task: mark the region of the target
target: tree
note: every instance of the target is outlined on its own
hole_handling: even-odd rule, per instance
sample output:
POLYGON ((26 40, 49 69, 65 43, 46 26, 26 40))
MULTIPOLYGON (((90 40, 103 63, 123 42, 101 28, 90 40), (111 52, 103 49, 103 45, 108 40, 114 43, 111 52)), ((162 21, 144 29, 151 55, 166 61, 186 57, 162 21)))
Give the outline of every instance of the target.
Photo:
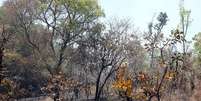
POLYGON ((167 21, 167 14, 162 12, 161 12, 159 16, 157 17, 158 23, 155 25, 154 26, 152 21, 148 26, 149 30, 149 32, 147 33, 145 33, 145 37, 144 39, 148 42, 145 44, 146 48, 148 48, 150 52, 150 68, 154 68, 155 66, 154 67, 155 62, 155 58, 153 57, 157 54, 155 54, 156 48, 158 48, 159 42, 160 44, 162 37, 163 39, 163 35, 162 30, 165 25, 166 25, 167 21))
POLYGON ((39 19, 45 23, 50 31, 50 39, 51 37, 50 43, 51 49, 56 58, 57 59, 54 59, 56 62, 54 66, 55 67, 57 72, 61 72, 61 67, 64 62, 69 60, 65 57, 66 55, 66 50, 68 47, 72 47, 78 41, 79 41, 82 36, 92 28, 97 21, 99 17, 100 17, 104 14, 103 13, 96 0, 60 0, 62 1, 56 0, 48 0, 44 2, 42 0, 41 2, 41 6, 42 10, 39 19), (56 50, 56 46, 54 46, 54 41, 59 41, 59 44, 57 49, 56 50))
POLYGON ((201 53, 201 45, 200 47, 201 43, 200 45, 201 37, 201 33, 198 33, 194 38, 194 39, 196 42, 194 44, 195 50, 197 54, 198 64, 200 67, 200 61, 201 61, 200 57, 201 53))
POLYGON ((104 30, 104 26, 100 24, 90 33, 86 39, 84 39, 82 43, 82 44, 86 47, 81 49, 86 51, 83 53, 85 53, 85 58, 87 58, 87 68, 91 68, 89 69, 91 70, 93 75, 96 76, 96 80, 95 84, 96 88, 95 95, 95 100, 100 100, 101 95, 106 83, 113 74, 118 68, 125 58, 124 51, 125 47, 123 46, 127 43, 124 42, 126 41, 124 38, 129 36, 124 36, 129 34, 129 23, 122 20, 114 20, 114 22, 109 22, 106 26, 104 30), (85 52, 87 52, 87 54, 86 54, 85 52))
POLYGON ((50 45, 55 63, 53 65, 56 71, 55 73, 57 73, 61 72, 62 68, 62 67, 66 67, 66 63, 68 63, 69 59, 71 56, 69 58, 68 50, 66 49, 71 48, 76 49, 74 46, 78 43, 81 38, 92 29, 94 25, 96 25, 98 18, 102 16, 103 14, 101 9, 95 0, 65 0, 61 1, 53 0, 48 0, 44 2, 42 0, 41 3, 41 7, 42 9, 39 18, 43 23, 45 23, 50 33, 50 45), (57 41, 59 45, 55 45, 55 41, 57 41))
POLYGON ((29 0, 30 1, 24 0, 9 0, 5 2, 4 7, 6 12, 10 12, 7 15, 12 16, 10 24, 15 27, 19 35, 19 38, 22 38, 26 46, 30 47, 32 51, 31 55, 35 60, 38 65, 42 67, 44 66, 48 70, 51 75, 55 75, 60 74, 63 68, 66 68, 71 54, 68 53, 69 49, 76 50, 75 46, 84 35, 90 31, 97 22, 99 17, 104 15, 101 9, 96 0, 48 0, 44 1, 44 0, 37 1, 29 0))
MULTIPOLYGON (((137 91, 134 92, 132 89, 130 94, 129 92, 129 95, 125 94, 125 96, 131 99, 138 100, 146 100, 150 101, 154 98, 155 98, 159 101, 161 100, 161 97, 165 89, 166 89, 170 86, 166 85, 166 84, 171 82, 176 75, 176 73, 173 68, 172 66, 173 60, 172 62, 171 57, 168 57, 167 54, 168 51, 165 51, 170 49, 171 43, 172 41, 168 39, 166 40, 163 39, 163 36, 162 29, 166 24, 167 20, 167 16, 166 13, 160 13, 158 17, 157 16, 158 23, 149 25, 149 32, 147 36, 144 38, 146 39, 148 43, 145 44, 145 48, 151 53, 150 56, 150 69, 155 68, 155 71, 149 72, 153 74, 149 74, 147 73, 142 71, 138 73, 137 74, 132 81, 133 82, 137 84, 139 86, 135 86, 137 90, 137 91), (156 50, 159 53, 157 54, 153 54, 156 50), (155 61, 154 62, 154 63, 151 62, 155 61)), ((121 84, 124 85, 123 81, 121 84)), ((135 88, 130 88, 133 89, 135 88)))
POLYGON ((0 28, 0 32, 1 30, 0 35, 0 84, 1 82, 5 77, 5 76, 9 74, 5 73, 8 72, 6 67, 3 65, 4 59, 4 51, 6 47, 7 49, 7 45, 9 41, 10 41, 13 34, 13 30, 12 32, 11 28, 5 20, 4 22, 5 18, 4 20, 5 14, 5 12, 0 9, 1 10, 0 13, 0 24, 1 22, 0 28))
POLYGON ((9 75, 9 70, 6 64, 4 63, 6 62, 5 55, 5 50, 9 48, 10 45, 9 45, 14 35, 14 33, 11 26, 10 26, 5 18, 6 16, 5 17, 5 13, 2 8, 1 6, 0 11, 0 24, 1 22, 0 27, 0 86, 1 92, 0 92, 1 94, 0 99, 5 100, 9 99, 9 96, 10 98, 12 92, 11 89, 12 81, 7 78, 11 75, 9 75))

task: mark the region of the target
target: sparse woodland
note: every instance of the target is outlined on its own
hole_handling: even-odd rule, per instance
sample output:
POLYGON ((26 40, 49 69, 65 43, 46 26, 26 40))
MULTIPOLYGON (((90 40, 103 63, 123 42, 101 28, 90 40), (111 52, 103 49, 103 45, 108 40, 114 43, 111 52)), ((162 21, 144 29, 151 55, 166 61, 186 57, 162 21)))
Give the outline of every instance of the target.
POLYGON ((95 0, 6 0, 0 8, 0 101, 13 101, 27 98, 31 98, 45 96, 50 98, 54 101, 201 101, 201 33, 197 32, 196 36, 191 40, 186 39, 189 35, 188 31, 191 23, 191 11, 186 9, 181 5, 179 14, 181 20, 177 28, 172 29, 167 32, 163 32, 168 22, 168 14, 162 11, 147 25, 146 31, 140 31, 136 29, 133 22, 128 19, 112 18, 104 20, 105 16, 100 4, 95 0))

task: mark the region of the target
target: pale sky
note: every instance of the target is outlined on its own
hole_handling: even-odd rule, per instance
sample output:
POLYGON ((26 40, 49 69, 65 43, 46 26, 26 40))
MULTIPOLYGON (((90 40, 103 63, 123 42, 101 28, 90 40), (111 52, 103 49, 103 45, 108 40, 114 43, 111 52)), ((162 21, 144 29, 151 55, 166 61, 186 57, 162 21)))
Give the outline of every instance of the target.
POLYGON ((2 5, 2 2, 6 0, 0 0, 0 5, 2 5))
MULTIPOLYGON (((159 13, 160 12, 166 12, 168 16, 169 20, 166 27, 164 28, 165 32, 170 32, 171 29, 176 28, 180 20, 179 19, 179 1, 181 0, 99 0, 100 4, 106 15, 106 19, 108 19, 112 17, 125 18, 129 18, 135 26, 135 27, 140 29, 142 32, 146 30, 147 30, 147 26, 150 21, 151 21, 153 16, 156 15, 156 17, 159 13)), ((201 32, 201 0, 185 0, 185 7, 191 10, 191 18, 192 22, 189 28, 189 34, 188 39, 190 39, 196 34, 199 32, 201 32)), ((0 0, 0 6, 4 0, 0 0)))
MULTIPOLYGON (((160 13, 158 12, 166 12, 169 20, 166 27, 165 28, 165 32, 170 32, 171 29, 176 28, 176 27, 179 23, 180 20, 179 15, 179 1, 181 0, 99 0, 100 3, 106 15, 106 18, 114 17, 127 18, 127 17, 132 20, 135 26, 136 27, 140 28, 141 31, 147 30, 147 26, 150 21, 151 21, 155 13, 156 16, 160 13)), ((189 28, 188 39, 188 40, 192 39, 193 36, 199 32, 201 32, 201 0, 185 0, 185 6, 186 8, 191 10, 191 18, 192 22, 189 28)))

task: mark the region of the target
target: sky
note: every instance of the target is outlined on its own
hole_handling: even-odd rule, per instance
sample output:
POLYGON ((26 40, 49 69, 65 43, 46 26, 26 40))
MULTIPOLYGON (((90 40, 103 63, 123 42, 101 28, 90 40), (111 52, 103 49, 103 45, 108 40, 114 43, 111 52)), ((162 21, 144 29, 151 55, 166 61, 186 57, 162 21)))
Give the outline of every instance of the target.
POLYGON ((6 1, 4 0, 0 0, 0 5, 2 5, 3 1, 6 1))
MULTIPOLYGON (((176 28, 179 23, 180 20, 179 15, 179 1, 181 0, 99 0, 99 2, 106 15, 106 19, 109 19, 113 17, 124 19, 125 18, 129 18, 135 26, 133 26, 137 29, 138 29, 143 32, 143 31, 147 30, 147 26, 150 21, 152 21, 152 20, 155 15, 155 19, 159 13, 162 12, 166 12, 168 16, 168 21, 167 25, 164 29, 165 32, 168 33, 173 29, 176 28)), ((184 3, 186 8, 190 10, 191 10, 191 21, 192 21, 189 28, 188 39, 189 40, 191 40, 193 36, 199 32, 201 32, 201 0, 185 0, 184 3)), ((0 6, 4 0, 0 0, 0 6)))
MULTIPOLYGON (((165 32, 168 33, 173 29, 175 29, 179 23, 180 22, 179 13, 179 5, 180 0, 99 0, 99 2, 106 15, 107 20, 108 19, 112 17, 124 18, 128 18, 134 23, 135 27, 140 29, 142 32, 148 29, 147 28, 148 23, 152 21, 152 19, 154 16, 155 14, 155 19, 160 12, 166 12, 168 16, 168 20, 167 25, 164 29, 165 32)), ((189 28, 189 31, 187 39, 190 40, 191 40, 193 36, 199 32, 201 32, 201 0, 185 0, 184 3, 185 7, 190 10, 191 10, 191 18, 190 20, 192 21, 189 28)))

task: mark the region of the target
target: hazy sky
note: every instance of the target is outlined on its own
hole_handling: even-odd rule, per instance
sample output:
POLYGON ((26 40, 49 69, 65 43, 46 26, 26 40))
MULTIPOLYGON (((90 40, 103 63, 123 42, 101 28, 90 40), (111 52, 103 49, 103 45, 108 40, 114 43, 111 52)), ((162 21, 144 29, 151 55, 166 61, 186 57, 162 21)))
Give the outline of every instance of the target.
MULTIPOLYGON (((159 13, 160 12, 166 12, 168 16, 169 20, 167 25, 165 28, 165 32, 170 32, 171 29, 175 28, 178 24, 180 20, 179 19, 179 1, 181 0, 99 0, 100 3, 106 15, 106 18, 116 17, 123 18, 130 18, 133 22, 136 25, 134 26, 138 28, 142 31, 147 30, 147 24, 151 21, 153 16, 156 15, 156 17, 159 13)), ((185 7, 191 10, 191 18, 192 22, 189 29, 188 39, 190 39, 196 34, 199 32, 201 32, 201 0, 185 0, 185 7)), ((6 0, 0 0, 0 4, 4 1, 6 0)))
MULTIPOLYGON (((176 27, 178 24, 180 20, 179 15, 179 1, 181 0, 99 0, 100 3, 106 14, 106 18, 114 17, 127 18, 127 17, 131 19, 135 25, 135 27, 141 28, 139 29, 142 31, 147 30, 147 26, 150 21, 151 21, 153 16, 156 15, 156 17, 159 13, 160 12, 166 12, 169 20, 166 27, 165 28, 165 32, 170 32, 171 29, 176 27)), ((185 0, 185 6, 186 8, 191 10, 191 18, 192 22, 189 28, 189 34, 188 39, 190 39, 196 34, 199 32, 201 32, 201 0, 185 0)))
POLYGON ((0 0, 0 5, 2 5, 2 2, 6 0, 0 0))

